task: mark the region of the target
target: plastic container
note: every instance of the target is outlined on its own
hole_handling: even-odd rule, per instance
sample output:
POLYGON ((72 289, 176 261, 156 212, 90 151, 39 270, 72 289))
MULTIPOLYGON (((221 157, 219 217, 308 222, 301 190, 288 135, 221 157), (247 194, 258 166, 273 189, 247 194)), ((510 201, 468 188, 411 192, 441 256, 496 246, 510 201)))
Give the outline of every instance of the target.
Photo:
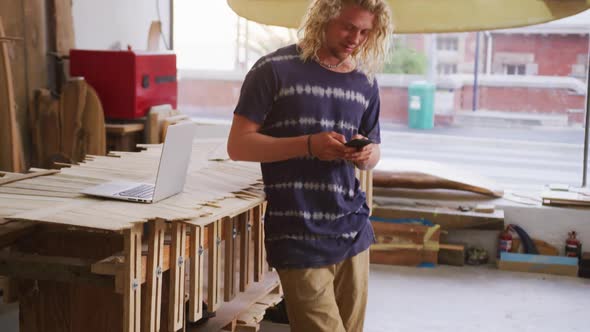
POLYGON ((435 85, 431 83, 423 81, 418 81, 410 84, 408 88, 408 127, 416 129, 432 129, 434 126, 434 107, 435 85))

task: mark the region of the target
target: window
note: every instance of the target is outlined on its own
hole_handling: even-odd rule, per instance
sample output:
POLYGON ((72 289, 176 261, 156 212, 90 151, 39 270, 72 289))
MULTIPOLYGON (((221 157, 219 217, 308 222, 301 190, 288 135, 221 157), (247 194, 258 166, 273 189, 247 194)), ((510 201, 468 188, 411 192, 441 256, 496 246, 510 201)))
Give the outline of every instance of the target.
POLYGON ((504 65, 504 74, 509 75, 525 75, 526 73, 526 67, 524 64, 516 65, 506 64, 508 65, 504 65))
POLYGON ((458 37, 437 37, 437 50, 442 51, 458 51, 458 37))
POLYGON ((437 65, 437 71, 439 75, 443 75, 456 74, 457 72, 457 64, 454 64, 442 63, 437 65))

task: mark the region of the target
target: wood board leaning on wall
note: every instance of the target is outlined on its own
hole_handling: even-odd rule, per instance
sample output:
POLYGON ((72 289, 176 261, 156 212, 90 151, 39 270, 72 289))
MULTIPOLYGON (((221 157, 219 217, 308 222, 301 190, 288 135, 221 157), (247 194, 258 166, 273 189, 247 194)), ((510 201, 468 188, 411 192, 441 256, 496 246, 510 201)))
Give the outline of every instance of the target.
POLYGON ((68 82, 63 86, 61 95, 59 99, 53 98, 48 90, 40 89, 35 92, 34 104, 31 108, 30 125, 32 131, 33 153, 34 151, 33 162, 43 168, 55 168, 55 162, 71 164, 82 161, 87 154, 94 155, 106 155, 106 142, 105 125, 103 109, 97 94, 93 88, 83 79, 75 79, 68 82))
POLYGON ((12 71, 10 63, 8 48, 7 42, 18 42, 18 38, 9 38, 5 33, 2 18, 0 16, 0 83, 0 87, 4 87, 0 91, 0 169, 15 172, 23 172, 25 167, 21 137, 20 132, 16 118, 16 112, 17 104, 16 104, 12 71))

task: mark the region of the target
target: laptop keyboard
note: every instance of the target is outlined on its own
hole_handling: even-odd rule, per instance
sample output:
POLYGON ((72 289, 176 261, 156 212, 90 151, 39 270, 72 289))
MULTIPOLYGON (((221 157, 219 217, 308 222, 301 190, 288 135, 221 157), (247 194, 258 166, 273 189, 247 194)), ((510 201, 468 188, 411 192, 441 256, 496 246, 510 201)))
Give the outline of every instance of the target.
POLYGON ((154 186, 152 185, 147 184, 143 184, 138 186, 118 193, 117 195, 127 197, 147 198, 151 198, 153 196, 154 186))

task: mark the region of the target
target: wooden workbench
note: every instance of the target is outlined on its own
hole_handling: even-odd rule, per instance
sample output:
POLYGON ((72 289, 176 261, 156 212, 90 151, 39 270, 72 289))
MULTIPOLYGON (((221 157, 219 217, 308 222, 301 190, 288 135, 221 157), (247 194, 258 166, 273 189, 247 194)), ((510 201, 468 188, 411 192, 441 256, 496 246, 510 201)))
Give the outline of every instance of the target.
POLYGON ((108 156, 88 156, 85 162, 54 173, 41 170, 27 175, 0 173, 0 249, 0 275, 11 277, 16 288, 21 314, 20 331, 176 331, 185 328, 185 313, 190 321, 197 321, 202 315, 202 300, 208 304, 208 311, 219 313, 216 317, 189 331, 216 331, 224 327, 235 328, 238 315, 270 293, 280 293, 279 280, 274 272, 269 272, 264 262, 262 218, 264 203, 259 165, 255 163, 240 163, 227 160, 224 141, 202 140, 194 144, 184 192, 154 204, 143 204, 86 197, 78 193, 83 188, 110 180, 123 179, 153 183, 161 150, 161 145, 148 145, 140 153, 116 152, 108 156))

